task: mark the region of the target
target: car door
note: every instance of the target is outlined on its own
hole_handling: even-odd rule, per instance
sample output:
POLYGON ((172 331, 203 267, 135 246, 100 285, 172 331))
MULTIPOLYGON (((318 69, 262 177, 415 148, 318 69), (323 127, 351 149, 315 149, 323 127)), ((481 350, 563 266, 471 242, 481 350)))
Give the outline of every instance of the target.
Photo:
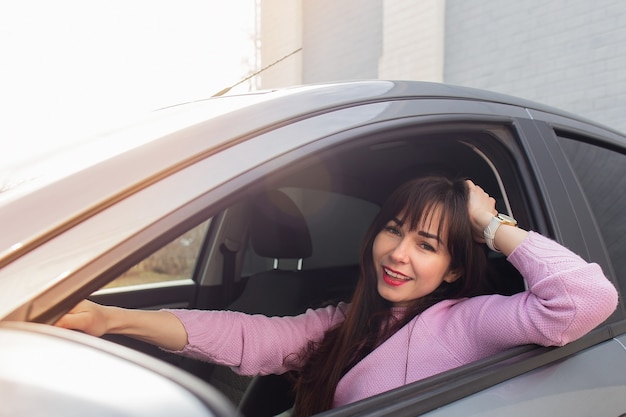
POLYGON ((623 336, 616 339, 588 347, 573 355, 560 360, 554 360, 527 373, 488 388, 478 393, 450 403, 423 415, 436 417, 461 415, 468 416, 552 416, 557 415, 578 416, 601 415, 622 415, 625 410, 623 399, 626 388, 623 336))

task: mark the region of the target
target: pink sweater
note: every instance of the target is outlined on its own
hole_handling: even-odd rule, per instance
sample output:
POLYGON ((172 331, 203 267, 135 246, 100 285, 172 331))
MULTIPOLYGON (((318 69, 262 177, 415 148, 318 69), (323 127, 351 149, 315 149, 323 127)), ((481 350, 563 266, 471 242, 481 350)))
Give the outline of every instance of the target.
MULTIPOLYGON (((604 321, 617 307, 617 292, 596 264, 589 264, 562 246, 534 232, 507 258, 523 274, 530 290, 511 296, 490 295, 458 300, 447 300, 434 305, 415 318, 356 365, 340 380, 335 395, 334 408, 434 375, 522 344, 563 345, 582 336, 604 321)), ((250 375, 277 373, 299 369, 302 364, 298 354, 309 340, 321 340, 326 330, 343 320, 349 304, 341 304, 307 312, 297 317, 269 317, 224 311, 170 310, 182 321, 188 334, 188 343, 180 353, 192 357, 232 367, 238 373, 250 375)))

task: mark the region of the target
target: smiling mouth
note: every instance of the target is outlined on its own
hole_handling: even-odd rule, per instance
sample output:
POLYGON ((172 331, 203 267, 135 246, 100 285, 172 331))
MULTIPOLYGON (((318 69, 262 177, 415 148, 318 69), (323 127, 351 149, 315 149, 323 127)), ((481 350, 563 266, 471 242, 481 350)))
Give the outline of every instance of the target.
POLYGON ((398 286, 410 281, 414 279, 405 275, 389 269, 387 267, 383 267, 383 280, 388 284, 394 286, 398 286))

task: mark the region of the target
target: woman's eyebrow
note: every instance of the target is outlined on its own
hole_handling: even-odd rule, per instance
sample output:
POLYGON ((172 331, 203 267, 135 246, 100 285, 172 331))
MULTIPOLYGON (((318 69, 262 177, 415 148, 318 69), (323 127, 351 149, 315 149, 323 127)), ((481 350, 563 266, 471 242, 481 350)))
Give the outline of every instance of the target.
POLYGON ((418 231, 418 234, 421 236, 432 239, 436 240, 440 243, 442 243, 442 242, 439 236, 428 233, 424 231, 418 231))
MULTIPOLYGON (((422 236, 426 238, 433 239, 440 243, 443 243, 438 235, 427 233, 429 232, 423 231, 417 231, 418 235, 422 236)), ((399 226, 402 227, 404 223, 403 221, 396 217, 394 217, 390 220, 394 222, 399 226)))

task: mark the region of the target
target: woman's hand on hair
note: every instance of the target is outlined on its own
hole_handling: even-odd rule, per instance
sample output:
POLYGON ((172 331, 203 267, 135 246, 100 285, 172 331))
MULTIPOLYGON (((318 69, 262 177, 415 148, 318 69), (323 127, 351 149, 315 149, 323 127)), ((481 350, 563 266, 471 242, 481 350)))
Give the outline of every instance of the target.
MULTIPOLYGON (((489 196, 481 187, 474 184, 471 180, 467 180, 468 192, 468 211, 472 227, 472 231, 474 239, 479 242, 484 242, 484 231, 493 217, 498 214, 495 208, 495 199, 489 196)), ((498 250, 507 256, 528 236, 528 232, 518 227, 508 226, 502 226, 497 229, 494 239, 494 243, 498 250)))
POLYGON ((488 194, 479 186, 475 184, 470 180, 465 180, 468 187, 468 212, 472 228, 473 238, 478 242, 484 243, 484 231, 493 217, 498 214, 495 208, 495 199, 488 194))

